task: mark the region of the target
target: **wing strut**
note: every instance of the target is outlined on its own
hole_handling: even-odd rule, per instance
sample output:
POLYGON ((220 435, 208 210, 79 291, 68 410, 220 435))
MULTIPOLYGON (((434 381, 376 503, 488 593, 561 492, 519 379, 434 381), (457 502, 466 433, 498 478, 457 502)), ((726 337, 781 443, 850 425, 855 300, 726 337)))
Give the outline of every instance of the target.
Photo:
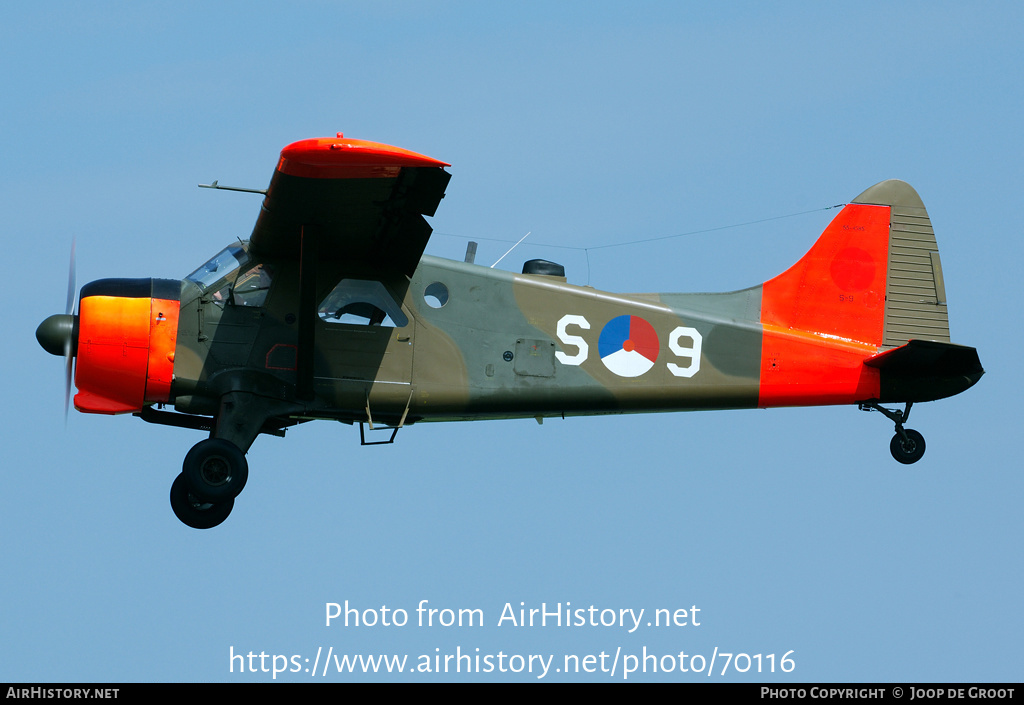
POLYGON ((316 271, 317 245, 316 228, 302 226, 300 237, 299 304, 298 323, 298 338, 296 392, 296 398, 305 401, 314 400, 315 324, 317 313, 316 290, 316 271))

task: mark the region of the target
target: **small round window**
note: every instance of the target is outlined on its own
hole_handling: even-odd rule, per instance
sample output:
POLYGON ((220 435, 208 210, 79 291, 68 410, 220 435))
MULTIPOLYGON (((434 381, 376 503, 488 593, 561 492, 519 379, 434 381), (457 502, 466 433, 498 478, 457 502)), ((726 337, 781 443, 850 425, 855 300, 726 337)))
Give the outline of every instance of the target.
POLYGON ((440 282, 434 282, 427 286, 424 291, 424 299, 428 306, 436 309, 445 306, 449 299, 449 291, 446 285, 440 282))

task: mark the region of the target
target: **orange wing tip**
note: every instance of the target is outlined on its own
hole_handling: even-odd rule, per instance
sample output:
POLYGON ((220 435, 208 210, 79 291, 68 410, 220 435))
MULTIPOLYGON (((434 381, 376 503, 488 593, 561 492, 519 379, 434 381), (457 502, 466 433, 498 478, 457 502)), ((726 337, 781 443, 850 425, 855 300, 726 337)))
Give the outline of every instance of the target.
POLYGON ((380 143, 341 137, 340 132, 338 137, 301 140, 288 145, 282 150, 277 170, 288 175, 310 178, 383 178, 396 176, 402 167, 447 167, 449 164, 412 151, 380 143))

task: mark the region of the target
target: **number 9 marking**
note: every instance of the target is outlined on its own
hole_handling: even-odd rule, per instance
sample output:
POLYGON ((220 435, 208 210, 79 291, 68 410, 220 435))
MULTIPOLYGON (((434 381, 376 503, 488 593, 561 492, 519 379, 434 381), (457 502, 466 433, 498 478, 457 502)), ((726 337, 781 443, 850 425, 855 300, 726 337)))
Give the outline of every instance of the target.
POLYGON ((681 367, 673 363, 666 364, 669 370, 673 375, 688 378, 692 377, 699 371, 702 345, 702 336, 697 330, 691 327, 680 326, 674 329, 669 336, 669 347, 676 356, 690 359, 690 364, 686 367, 681 367), (679 340, 684 337, 689 337, 692 341, 692 346, 688 348, 681 345, 679 340))

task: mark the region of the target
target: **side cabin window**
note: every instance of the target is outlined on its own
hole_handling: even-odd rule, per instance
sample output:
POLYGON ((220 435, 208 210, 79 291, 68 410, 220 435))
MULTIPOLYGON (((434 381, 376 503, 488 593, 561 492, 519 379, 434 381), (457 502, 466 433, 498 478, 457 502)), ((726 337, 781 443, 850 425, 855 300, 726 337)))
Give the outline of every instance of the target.
POLYGON ((388 327, 405 327, 408 323, 408 319, 401 308, 381 282, 373 280, 342 279, 321 303, 318 309, 319 316, 325 323, 388 327))

